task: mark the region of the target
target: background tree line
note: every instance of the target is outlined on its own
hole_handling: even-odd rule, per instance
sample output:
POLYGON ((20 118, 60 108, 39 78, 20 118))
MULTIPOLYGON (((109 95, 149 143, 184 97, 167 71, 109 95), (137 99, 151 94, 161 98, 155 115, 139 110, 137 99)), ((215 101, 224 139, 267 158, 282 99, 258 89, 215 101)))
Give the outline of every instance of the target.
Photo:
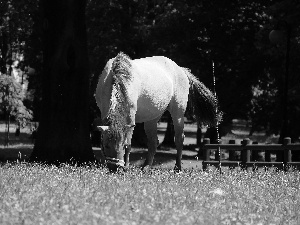
MULTIPOLYGON (((237 118, 246 119, 252 122, 253 130, 265 129, 269 133, 279 133, 281 128, 283 84, 285 71, 285 41, 276 45, 272 44, 269 39, 269 33, 281 21, 286 21, 291 28, 290 75, 288 94, 288 133, 295 141, 300 135, 299 119, 300 111, 300 63, 300 35, 299 30, 300 24, 300 5, 297 1, 289 0, 282 1, 278 0, 265 1, 261 0, 236 0, 232 1, 188 0, 177 1, 173 0, 86 0, 86 24, 88 39, 90 86, 90 111, 90 123, 99 113, 93 97, 99 76, 107 60, 116 56, 118 52, 123 51, 132 58, 136 58, 157 55, 163 55, 170 58, 180 65, 191 69, 194 74, 209 87, 213 90, 212 67, 212 60, 215 64, 216 89, 224 116, 221 126, 223 133, 228 132, 232 119, 237 118)), ((29 75, 29 89, 33 96, 27 103, 28 107, 34 112, 35 120, 39 120, 40 116, 42 92, 41 87, 41 75, 46 72, 42 69, 43 60, 41 35, 45 22, 41 17, 39 0, 0 0, 0 27, 1 69, 12 58, 12 53, 17 51, 25 56, 22 64, 35 69, 35 73, 29 75)), ((285 31, 285 26, 279 28, 285 31)))

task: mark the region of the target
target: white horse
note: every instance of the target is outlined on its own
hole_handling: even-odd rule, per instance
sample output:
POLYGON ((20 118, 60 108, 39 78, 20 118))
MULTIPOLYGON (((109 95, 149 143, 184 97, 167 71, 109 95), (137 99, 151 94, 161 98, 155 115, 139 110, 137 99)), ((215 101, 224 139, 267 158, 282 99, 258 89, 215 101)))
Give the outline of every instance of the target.
POLYGON ((114 58, 108 61, 100 77, 97 87, 95 97, 103 119, 107 126, 98 126, 102 131, 102 149, 106 159, 108 167, 112 170, 129 165, 129 157, 132 134, 135 124, 143 122, 148 141, 148 153, 144 166, 151 166, 157 147, 157 123, 165 110, 169 110, 173 121, 175 133, 175 141, 177 152, 175 170, 181 170, 181 163, 184 135, 183 131, 184 125, 184 116, 188 100, 192 103, 192 110, 197 120, 205 124, 215 126, 218 121, 218 111, 217 100, 214 94, 201 83, 188 69, 180 67, 174 62, 168 58, 161 56, 156 56, 132 60, 128 56, 121 52, 114 58))

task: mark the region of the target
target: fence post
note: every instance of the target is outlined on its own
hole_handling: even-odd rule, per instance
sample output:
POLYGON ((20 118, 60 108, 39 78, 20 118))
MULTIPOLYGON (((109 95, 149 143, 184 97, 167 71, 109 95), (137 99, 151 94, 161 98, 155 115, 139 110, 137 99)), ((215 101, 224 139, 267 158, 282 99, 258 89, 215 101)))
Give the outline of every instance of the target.
POLYGON ((271 162, 271 151, 267 150, 265 150, 265 162, 271 162))
MULTIPOLYGON (((258 155, 259 151, 260 150, 252 150, 252 161, 258 161, 259 157, 259 153, 258 155)), ((255 142, 251 143, 255 145, 255 144, 259 144, 258 143, 256 140, 255 142)))
MULTIPOLYGON (((229 151, 229 160, 231 161, 235 161, 236 159, 236 151, 230 150, 229 151)), ((229 144, 236 144, 236 141, 234 140, 229 140, 229 144)))
POLYGON ((247 145, 251 144, 250 143, 250 139, 249 138, 245 138, 242 142, 242 144, 244 147, 241 153, 242 159, 242 165, 241 165, 243 169, 247 169, 247 164, 245 163, 250 162, 250 151, 251 150, 247 149, 247 145))
POLYGON ((290 163, 292 161, 291 158, 291 151, 292 150, 288 149, 287 145, 291 144, 291 138, 289 137, 285 137, 284 140, 283 145, 287 147, 284 148, 284 171, 287 171, 289 166, 288 163, 290 163))
MULTIPOLYGON (((258 155, 259 151, 260 150, 252 150, 252 161, 257 162, 259 158, 259 153, 258 155)), ((254 162, 252 170, 254 171, 258 171, 256 170, 258 169, 256 164, 254 162)), ((255 145, 255 144, 259 144, 258 143, 256 140, 255 142, 251 143, 255 145)))
MULTIPOLYGON (((210 149, 204 149, 204 161, 209 161, 210 159, 210 149)), ((206 144, 210 144, 210 140, 209 138, 205 138, 204 137, 203 142, 204 147, 206 144)), ((207 164, 203 164, 203 170, 206 170, 207 168, 207 164)))

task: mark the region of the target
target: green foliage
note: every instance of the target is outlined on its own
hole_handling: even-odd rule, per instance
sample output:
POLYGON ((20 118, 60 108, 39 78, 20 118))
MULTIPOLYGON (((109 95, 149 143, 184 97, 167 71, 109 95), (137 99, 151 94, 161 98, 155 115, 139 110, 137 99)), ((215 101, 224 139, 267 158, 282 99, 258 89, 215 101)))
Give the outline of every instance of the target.
POLYGON ((22 85, 18 82, 17 82, 13 76, 4 75, 0 75, 0 108, 2 112, 6 112, 15 117, 15 118, 23 127, 25 126, 27 121, 32 119, 32 114, 31 110, 29 110, 24 106, 23 101, 25 97, 25 92, 22 87, 22 85))
POLYGON ((33 24, 32 13, 36 7, 37 0, 27 0, 15 1, 7 0, 5 1, 0 1, 0 43, 0 47, 1 58, 0 56, 1 67, 5 66, 5 63, 17 59, 20 55, 24 54, 25 46, 28 42, 28 38, 31 34, 33 29, 33 24))
POLYGON ((222 175, 217 171, 204 172, 197 170, 187 170, 177 175, 171 170, 151 170, 143 173, 139 168, 132 167, 125 173, 109 173, 106 169, 94 167, 73 167, 68 165, 54 166, 45 166, 37 164, 18 163, 1 165, 0 174, 0 224, 12 223, 17 224, 21 223, 30 224, 299 224, 300 176, 299 171, 281 172, 268 171, 258 172, 247 172, 238 170, 226 171, 222 175))
MULTIPOLYGON (((40 85, 37 76, 33 76, 26 71, 26 69, 30 64, 30 67, 35 69, 37 75, 41 70, 42 57, 41 56, 42 49, 41 45, 40 30, 39 23, 42 21, 39 19, 38 6, 39 0, 22 0, 18 1, 6 0, 0 1, 0 71, 3 74, 7 74, 6 64, 10 65, 17 60, 19 61, 19 68, 23 73, 27 73, 29 83, 27 95, 25 99, 25 105, 37 112, 37 103, 41 97, 40 96, 40 85), (34 97, 28 95, 34 92, 34 97)), ((26 112, 21 113, 26 115, 26 112)))
POLYGON ((268 132, 277 134, 281 124, 275 121, 272 121, 276 117, 278 113, 275 109, 279 107, 277 101, 278 91, 277 87, 275 83, 275 79, 269 75, 269 76, 262 77, 258 78, 260 79, 257 83, 257 85, 252 87, 253 96, 250 103, 251 104, 249 112, 249 117, 252 123, 251 133, 255 131, 259 131, 263 129, 268 132))
POLYGON ((270 16, 270 20, 266 21, 256 35, 257 39, 256 44, 263 61, 263 72, 259 74, 258 81, 257 83, 263 84, 264 87, 272 87, 276 94, 267 98, 262 96, 259 100, 261 107, 266 106, 261 113, 256 115, 252 118, 261 125, 268 122, 270 132, 278 133, 280 131, 282 123, 282 108, 284 87, 286 76, 286 65, 287 37, 288 30, 290 30, 290 46, 289 59, 290 57, 288 68, 289 72, 288 99, 288 131, 287 135, 291 137, 293 141, 299 140, 300 133, 300 129, 298 125, 300 112, 300 103, 298 95, 300 86, 300 81, 299 77, 300 69, 299 63, 300 57, 300 22, 300 2, 290 0, 286 1, 273 1, 269 7, 265 9, 265 13, 270 16), (272 29, 281 30, 283 34, 283 40, 276 45, 271 43, 268 38, 269 34, 272 29), (270 77, 273 82, 270 83, 270 77), (263 116, 260 116, 262 112, 263 116))

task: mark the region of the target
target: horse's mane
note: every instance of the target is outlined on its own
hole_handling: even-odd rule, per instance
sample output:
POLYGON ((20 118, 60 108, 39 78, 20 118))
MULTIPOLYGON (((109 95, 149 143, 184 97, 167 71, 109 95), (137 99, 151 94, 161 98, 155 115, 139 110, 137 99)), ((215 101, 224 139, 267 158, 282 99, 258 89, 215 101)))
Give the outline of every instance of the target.
POLYGON ((120 52, 115 58, 112 64, 111 70, 112 74, 112 91, 110 101, 110 105, 107 117, 108 122, 112 127, 118 133, 124 129, 124 125, 128 124, 127 118, 128 120, 130 106, 130 102, 127 89, 129 83, 132 79, 131 67, 132 67, 131 63, 131 59, 127 55, 122 52, 120 52))
POLYGON ((116 87, 123 95, 126 99, 128 97, 127 95, 127 91, 126 86, 131 79, 132 78, 131 69, 132 65, 131 64, 131 59, 127 55, 122 52, 120 52, 115 58, 112 64, 113 78, 113 82, 112 84, 116 86, 116 87))

